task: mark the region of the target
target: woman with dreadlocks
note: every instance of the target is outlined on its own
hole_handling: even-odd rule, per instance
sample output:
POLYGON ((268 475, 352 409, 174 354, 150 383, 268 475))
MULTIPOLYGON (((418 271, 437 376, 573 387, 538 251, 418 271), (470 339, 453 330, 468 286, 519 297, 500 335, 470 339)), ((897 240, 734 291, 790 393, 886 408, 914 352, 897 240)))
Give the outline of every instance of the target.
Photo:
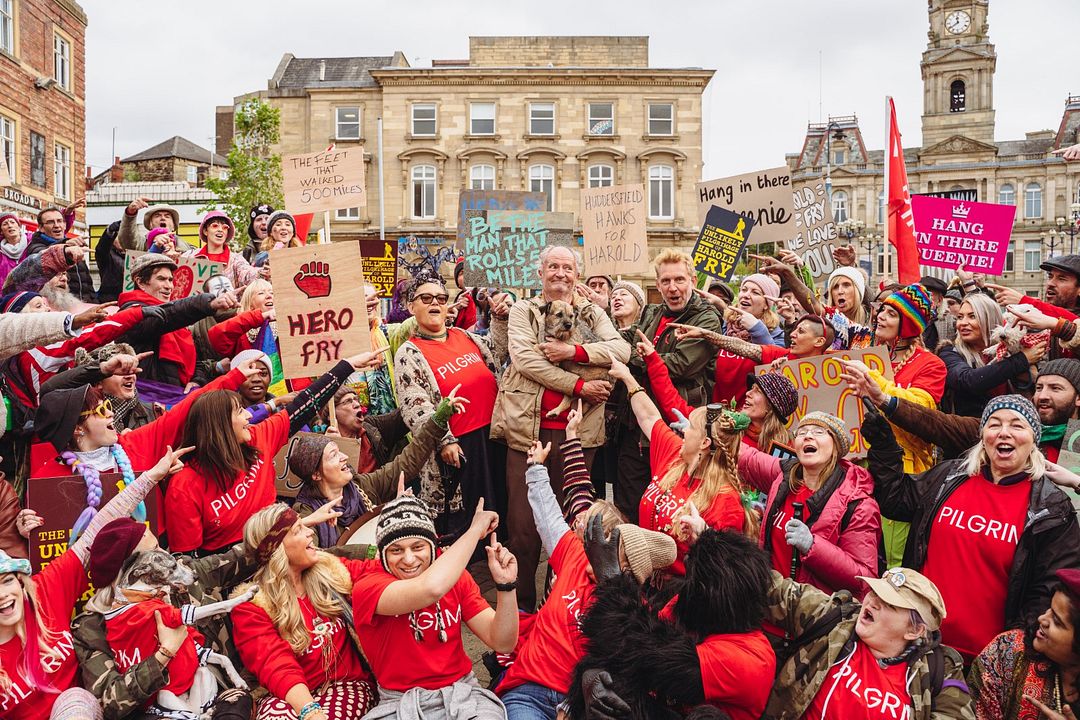
POLYGON ((685 573, 684 559, 689 547, 682 519, 698 512, 708 526, 717 529, 730 529, 756 537, 757 517, 744 501, 737 465, 741 436, 750 423, 747 415, 724 410, 721 404, 698 408, 691 412, 681 438, 664 422, 657 408, 623 363, 613 360, 610 375, 626 384, 631 406, 640 428, 650 440, 650 461, 652 477, 640 500, 638 513, 639 525, 646 529, 667 533, 675 539, 678 547, 678 557, 669 571, 678 577, 685 573))

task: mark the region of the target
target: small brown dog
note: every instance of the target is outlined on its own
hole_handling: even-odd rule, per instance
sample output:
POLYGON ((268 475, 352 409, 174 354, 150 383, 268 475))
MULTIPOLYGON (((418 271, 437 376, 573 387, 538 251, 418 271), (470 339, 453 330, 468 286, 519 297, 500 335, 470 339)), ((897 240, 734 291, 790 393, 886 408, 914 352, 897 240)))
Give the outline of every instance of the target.
MULTIPOLYGON (((540 310, 544 318, 544 341, 558 340, 575 346, 599 341, 590 328, 578 322, 579 313, 569 302, 555 300, 540 306, 540 310)), ((571 360, 559 363, 559 367, 582 378, 586 381, 602 379, 610 381, 608 370, 602 367, 580 364, 571 360)), ((546 413, 547 418, 555 418, 571 407, 574 398, 566 394, 559 405, 546 413)))

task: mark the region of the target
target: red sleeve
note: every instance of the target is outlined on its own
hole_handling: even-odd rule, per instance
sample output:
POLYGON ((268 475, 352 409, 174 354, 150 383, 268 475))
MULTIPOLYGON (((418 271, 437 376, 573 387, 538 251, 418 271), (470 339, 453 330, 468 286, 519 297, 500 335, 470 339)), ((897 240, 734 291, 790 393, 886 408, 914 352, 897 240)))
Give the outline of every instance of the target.
POLYGON ((88 577, 85 568, 76 554, 68 549, 55 560, 46 565, 43 570, 32 577, 39 600, 46 609, 50 629, 67 629, 77 601, 89 587, 88 577))
POLYGON ((279 634, 266 612, 251 602, 246 602, 233 609, 231 615, 233 640, 243 663, 274 696, 283 700, 289 689, 298 684, 306 685, 307 679, 290 646, 279 634))
POLYGON ((190 487, 200 479, 191 467, 186 467, 171 479, 165 498, 165 516, 170 552, 187 552, 197 549, 202 545, 204 535, 201 509, 190 487))
POLYGON ((287 442, 289 438, 290 421, 287 410, 283 409, 278 411, 265 420, 250 428, 252 435, 252 445, 259 449, 268 458, 272 459, 287 442))
POLYGON ((377 560, 356 560, 345 558, 340 558, 342 563, 348 571, 353 584, 357 583, 361 577, 376 570, 381 570, 381 562, 377 560))
POLYGON ((679 394, 672 383, 668 369, 659 353, 653 352, 645 358, 646 368, 651 390, 663 418, 668 422, 676 421, 672 408, 678 409, 684 416, 688 416, 693 409, 679 394))
POLYGON ((567 530, 558 542, 549 560, 549 564, 557 576, 563 574, 565 566, 585 557, 583 546, 572 530, 567 530))
POLYGON ((761 345, 762 357, 762 364, 768 364, 781 357, 788 357, 790 354, 787 347, 774 345, 761 345))
POLYGON ((579 379, 576 383, 572 394, 576 397, 580 397, 581 395, 584 383, 584 380, 579 378, 579 379))
POLYGON ((655 422, 649 434, 650 438, 650 465, 652 474, 657 475, 663 474, 678 458, 684 441, 660 419, 655 422))
POLYGON ((714 529, 728 529, 740 532, 744 529, 746 518, 741 504, 741 500, 737 494, 731 491, 726 491, 716 495, 709 507, 700 513, 708 526, 714 529))
POLYGON ((589 363, 589 355, 583 346, 579 345, 574 346, 575 351, 573 361, 581 364, 585 364, 589 363))
POLYGON ((220 323, 213 325, 207 332, 208 340, 213 350, 220 356, 226 358, 231 358, 244 348, 239 347, 240 340, 247 331, 260 327, 264 320, 261 310, 251 310, 220 323))
POLYGON ((1053 317, 1066 319, 1071 321, 1078 319, 1078 316, 1062 308, 1058 307, 1034 297, 1026 296, 1021 301, 1022 304, 1029 304, 1035 307, 1045 314, 1053 317))
POLYGON ((74 354, 76 348, 82 348, 88 350, 93 350, 111 342, 127 332, 143 320, 143 308, 139 306, 120 311, 108 318, 88 328, 84 328, 78 336, 65 341, 57 348, 50 348, 48 355, 56 357, 74 354))
POLYGON ((775 656, 764 636, 756 637, 751 633, 746 636, 733 636, 708 638, 697 647, 705 700, 710 703, 725 702, 745 706, 749 698, 761 697, 763 707, 775 669, 775 656))
POLYGON ((477 584, 467 569, 458 580, 451 592, 455 595, 462 608, 462 620, 467 622, 482 612, 492 608, 483 597, 477 584))
POLYGON ((396 582, 396 578, 382 569, 381 564, 377 572, 369 572, 354 580, 352 595, 354 621, 358 627, 372 624, 377 614, 376 609, 382 594, 388 586, 396 582))

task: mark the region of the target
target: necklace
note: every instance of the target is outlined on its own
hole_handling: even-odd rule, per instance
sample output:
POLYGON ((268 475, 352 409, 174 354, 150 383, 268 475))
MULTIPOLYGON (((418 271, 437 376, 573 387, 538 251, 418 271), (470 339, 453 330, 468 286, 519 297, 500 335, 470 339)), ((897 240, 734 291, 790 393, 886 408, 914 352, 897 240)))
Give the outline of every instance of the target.
POLYGON ((418 328, 414 332, 419 338, 427 340, 445 340, 448 336, 448 331, 444 329, 442 333, 433 335, 425 333, 418 328))
MULTIPOLYGON (((85 461, 75 452, 68 450, 61 453, 61 459, 77 474, 83 478, 87 488, 86 508, 82 511, 71 529, 69 543, 74 541, 86 528, 96 515, 100 506, 103 492, 100 476, 102 471, 85 461)), ((133 470, 129 459, 122 446, 117 443, 109 447, 109 451, 123 479, 119 485, 121 491, 135 480, 133 470)), ((145 522, 146 511, 144 502, 140 502, 133 515, 138 522, 145 522)))

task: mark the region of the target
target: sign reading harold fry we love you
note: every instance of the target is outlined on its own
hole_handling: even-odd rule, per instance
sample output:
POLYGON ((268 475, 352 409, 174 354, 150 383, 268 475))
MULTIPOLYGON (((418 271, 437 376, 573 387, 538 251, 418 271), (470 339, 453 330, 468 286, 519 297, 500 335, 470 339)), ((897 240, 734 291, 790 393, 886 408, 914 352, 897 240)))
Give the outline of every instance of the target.
POLYGON ((284 156, 282 160, 283 190, 286 208, 293 214, 366 206, 364 153, 362 145, 344 149, 284 156))
POLYGON ((755 228, 753 243, 782 242, 794 236, 792 184, 788 166, 773 168, 731 177, 697 183, 695 187, 698 193, 699 220, 703 222, 712 205, 736 212, 751 222, 755 228))
POLYGON ((647 236, 645 224, 645 197, 643 184, 589 188, 581 189, 581 215, 585 256, 585 276, 635 274, 648 272, 650 266, 647 247, 647 236))
POLYGON ((1003 272, 1016 209, 1014 205, 1003 205, 915 195, 912 199, 912 210, 920 264, 955 270, 962 263, 967 270, 990 275, 999 275, 1003 272))
POLYGON ((747 243, 751 231, 754 227, 754 221, 722 207, 711 207, 702 225, 697 242, 692 252, 692 257, 697 270, 726 282, 731 279, 740 254, 747 243))
POLYGON ((321 375, 343 359, 371 349, 360 248, 356 240, 269 251, 277 319, 279 350, 285 378, 306 378, 321 375))

